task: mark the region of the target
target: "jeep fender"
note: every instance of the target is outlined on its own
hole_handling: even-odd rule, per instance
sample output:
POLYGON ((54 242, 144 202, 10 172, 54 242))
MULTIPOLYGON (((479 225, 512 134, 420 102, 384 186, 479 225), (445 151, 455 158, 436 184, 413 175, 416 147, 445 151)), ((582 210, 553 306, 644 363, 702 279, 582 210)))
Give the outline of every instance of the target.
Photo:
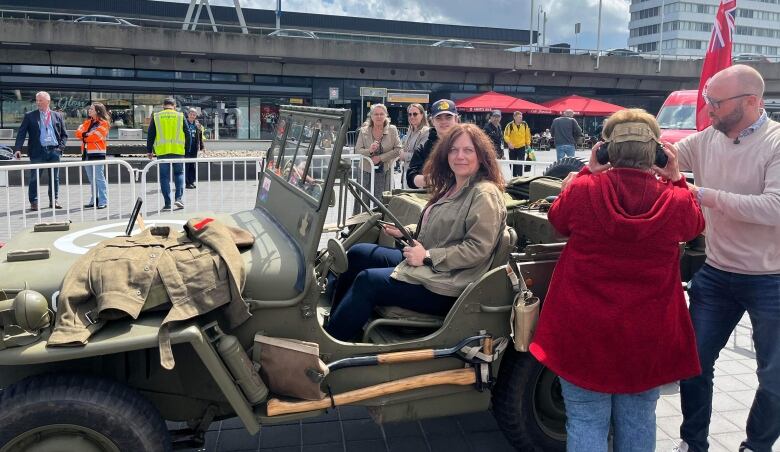
MULTIPOLYGON (((130 322, 118 322, 110 323, 93 336, 93 340, 83 346, 75 347, 47 347, 44 339, 28 346, 10 348, 0 351, 0 366, 15 366, 36 365, 74 360, 99 356, 116 354, 139 350, 158 348, 158 333, 163 316, 156 315, 130 322)), ((186 323, 179 327, 171 328, 170 339, 172 344, 189 344, 194 350, 232 408, 243 423, 249 433, 255 435, 260 429, 260 425, 254 415, 251 406, 239 389, 217 352, 196 323, 186 323)))

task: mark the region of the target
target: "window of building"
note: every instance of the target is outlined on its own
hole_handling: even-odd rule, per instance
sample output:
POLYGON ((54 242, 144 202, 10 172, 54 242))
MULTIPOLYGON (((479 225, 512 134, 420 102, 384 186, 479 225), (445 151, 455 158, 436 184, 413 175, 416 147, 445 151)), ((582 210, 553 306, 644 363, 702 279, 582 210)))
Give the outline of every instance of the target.
POLYGON ((631 20, 637 20, 649 18, 658 16, 660 12, 660 7, 654 7, 636 11, 631 13, 631 20))
POLYGON ((650 52, 657 51, 657 42, 653 41, 655 42, 643 43, 638 45, 637 47, 637 51, 642 52, 650 52))
POLYGON ((174 80, 176 76, 176 72, 172 71, 143 70, 139 69, 135 71, 138 78, 157 79, 174 80))
POLYGON ((236 74, 218 73, 212 73, 211 76, 211 80, 213 81, 226 82, 237 82, 238 80, 238 75, 236 74))
POLYGON ((635 28, 630 30, 630 37, 636 37, 650 35, 658 33, 659 26, 657 23, 652 25, 644 26, 635 28))
POLYGON ((109 138, 118 138, 118 129, 123 128, 135 128, 133 113, 133 94, 126 93, 91 92, 91 103, 100 102, 108 109, 111 118, 110 123, 111 128, 109 132, 109 138))
POLYGON ((58 66, 52 66, 52 74, 57 75, 80 76, 87 77, 91 77, 95 75, 95 68, 78 67, 58 66))
POLYGON ((139 93, 134 94, 133 113, 133 123, 136 128, 141 128, 145 137, 149 127, 151 122, 153 113, 162 110, 162 102, 169 95, 161 94, 152 94, 139 93))
POLYGON ((177 80, 194 81, 209 81, 211 78, 209 73, 201 72, 189 72, 179 71, 174 73, 177 80))
POLYGON ((98 77, 113 77, 130 78, 135 77, 135 70, 131 69, 109 68, 96 68, 95 71, 96 71, 95 75, 98 77))

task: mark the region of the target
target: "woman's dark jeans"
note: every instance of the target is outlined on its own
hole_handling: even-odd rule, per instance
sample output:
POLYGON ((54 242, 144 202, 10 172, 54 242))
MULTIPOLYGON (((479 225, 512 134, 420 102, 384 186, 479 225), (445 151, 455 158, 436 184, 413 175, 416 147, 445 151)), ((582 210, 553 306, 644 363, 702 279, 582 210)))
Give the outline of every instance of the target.
POLYGON ((335 338, 346 341, 353 340, 359 333, 376 306, 397 306, 428 314, 445 315, 454 303, 457 298, 440 295, 430 291, 422 286, 398 281, 390 277, 393 270, 403 259, 402 252, 397 249, 362 243, 352 246, 348 252, 348 270, 337 278, 335 289, 334 303, 326 331, 335 338))

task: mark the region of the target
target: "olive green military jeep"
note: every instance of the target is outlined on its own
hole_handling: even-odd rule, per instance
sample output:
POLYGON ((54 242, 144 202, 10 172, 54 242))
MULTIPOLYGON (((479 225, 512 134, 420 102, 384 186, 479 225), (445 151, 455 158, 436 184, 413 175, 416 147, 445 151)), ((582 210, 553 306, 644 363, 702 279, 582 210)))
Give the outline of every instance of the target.
MULTIPOLYGON (((46 226, 19 232, 0 253, 0 452, 61 450, 86 451, 153 451, 200 445, 211 421, 237 416, 250 434, 258 433, 260 426, 320 415, 333 406, 347 404, 365 405, 377 422, 391 422, 491 410, 511 443, 519 450, 555 451, 565 449, 565 417, 557 378, 526 353, 518 353, 501 338, 509 338, 509 314, 514 295, 503 266, 513 251, 522 275, 535 295, 543 298, 561 246, 538 207, 517 199, 527 197, 538 199, 556 193, 561 185, 550 179, 521 181, 508 189, 509 226, 493 256, 493 269, 469 286, 444 318, 393 309, 377 311, 360 342, 348 343, 332 339, 323 329, 330 306, 327 280, 346 270, 346 249, 358 242, 380 242, 379 219, 402 225, 416 222, 423 201, 420 193, 396 192, 358 217, 347 218, 345 201, 335 215, 333 205, 361 187, 346 182, 351 170, 360 166, 341 159, 350 111, 291 106, 280 109, 280 124, 260 175, 255 208, 232 214, 197 213, 190 217, 210 217, 253 233, 255 245, 241 253, 248 274, 242 294, 253 316, 231 331, 219 310, 174 325, 169 332, 176 364, 172 371, 161 368, 158 335, 165 312, 158 309, 144 310, 136 320, 126 317, 111 320, 82 347, 47 347, 63 277, 72 264, 100 240, 125 234, 125 222, 110 221, 46 226), (330 370, 312 377, 328 395, 322 400, 296 400, 269 393, 248 356, 257 354, 255 335, 295 339, 319 344, 319 356, 330 370), (187 428, 170 432, 165 421, 186 422, 187 428), (319 140, 319 130, 332 131, 332 139, 319 140)), ((172 215, 145 222, 180 228, 186 218, 172 215)))

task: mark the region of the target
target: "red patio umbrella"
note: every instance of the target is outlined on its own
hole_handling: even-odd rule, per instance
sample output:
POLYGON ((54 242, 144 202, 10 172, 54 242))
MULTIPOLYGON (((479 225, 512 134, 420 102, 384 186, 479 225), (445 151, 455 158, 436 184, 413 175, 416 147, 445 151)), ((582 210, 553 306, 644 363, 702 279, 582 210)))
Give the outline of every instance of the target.
POLYGON ((575 115, 582 116, 608 116, 617 111, 625 109, 625 107, 589 98, 575 95, 568 96, 542 103, 542 105, 550 109, 556 114, 560 114, 567 109, 571 109, 575 115))
POLYGON ((515 111, 520 111, 524 113, 541 114, 553 114, 551 110, 540 105, 510 96, 492 91, 462 99, 456 103, 459 111, 466 112, 489 112, 497 109, 503 113, 511 113, 515 111))

